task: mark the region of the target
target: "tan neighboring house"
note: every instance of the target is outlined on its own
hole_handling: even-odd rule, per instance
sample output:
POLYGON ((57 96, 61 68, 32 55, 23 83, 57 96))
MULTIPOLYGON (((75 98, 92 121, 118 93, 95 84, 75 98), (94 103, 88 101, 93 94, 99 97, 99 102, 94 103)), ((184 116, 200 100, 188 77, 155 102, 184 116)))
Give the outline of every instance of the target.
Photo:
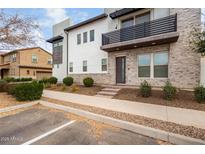
POLYGON ((29 48, 14 50, 10 52, 5 53, 1 52, 0 55, 0 78, 2 79, 6 77, 13 77, 17 78, 30 77, 34 79, 38 79, 47 78, 52 76, 52 54, 43 49, 39 47, 35 47, 33 48, 29 48))

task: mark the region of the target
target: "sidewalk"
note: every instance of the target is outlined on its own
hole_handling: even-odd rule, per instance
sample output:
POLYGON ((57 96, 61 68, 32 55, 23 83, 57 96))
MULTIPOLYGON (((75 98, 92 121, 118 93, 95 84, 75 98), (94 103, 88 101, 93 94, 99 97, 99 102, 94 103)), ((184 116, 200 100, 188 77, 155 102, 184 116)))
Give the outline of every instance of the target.
POLYGON ((113 99, 97 97, 95 96, 89 96, 77 94, 67 93, 48 90, 44 90, 43 95, 45 97, 66 101, 79 104, 93 106, 106 109, 115 111, 128 113, 136 115, 144 116, 150 118, 161 120, 165 121, 172 122, 179 124, 193 126, 205 129, 205 112, 201 111, 171 107, 164 106, 160 105, 156 105, 130 101, 113 99))

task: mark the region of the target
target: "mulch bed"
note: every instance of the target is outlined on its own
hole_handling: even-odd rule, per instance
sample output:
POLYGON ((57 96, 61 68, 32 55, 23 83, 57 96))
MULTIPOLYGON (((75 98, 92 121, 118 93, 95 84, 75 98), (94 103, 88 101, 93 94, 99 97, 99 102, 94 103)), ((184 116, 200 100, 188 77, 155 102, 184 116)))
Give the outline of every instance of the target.
POLYGON ((147 98, 141 97, 139 93, 139 89, 124 88, 117 92, 119 93, 112 98, 116 99, 127 100, 139 102, 146 103, 154 104, 159 105, 164 105, 174 107, 184 108, 188 109, 192 109, 196 110, 205 111, 205 103, 203 104, 202 102, 201 104, 195 101, 194 96, 193 92, 189 91, 181 90, 177 93, 177 97, 173 100, 172 101, 168 101, 163 99, 163 92, 160 90, 152 90, 152 96, 151 96, 147 98))
POLYGON ((162 130, 169 132, 191 137, 199 139, 205 140, 205 129, 198 128, 191 126, 180 125, 175 123, 159 120, 148 118, 142 116, 134 115, 126 113, 118 112, 110 110, 107 110, 100 108, 84 105, 77 104, 59 100, 47 98, 43 97, 42 100, 43 100, 54 103, 64 105, 75 108, 85 110, 90 112, 107 116, 122 120, 123 120, 135 123, 149 127, 150 127, 162 130))
POLYGON ((69 86, 57 85, 53 85, 50 87, 45 89, 50 90, 65 92, 80 94, 93 96, 97 94, 97 92, 98 92, 103 88, 99 86, 87 87, 86 87, 82 85, 75 85, 69 86))

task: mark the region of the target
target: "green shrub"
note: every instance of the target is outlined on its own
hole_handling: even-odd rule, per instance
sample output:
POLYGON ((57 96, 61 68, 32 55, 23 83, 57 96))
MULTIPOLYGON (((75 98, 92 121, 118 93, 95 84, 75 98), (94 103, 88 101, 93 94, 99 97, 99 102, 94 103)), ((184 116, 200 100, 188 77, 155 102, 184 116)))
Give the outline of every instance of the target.
POLYGON ((63 79, 63 83, 67 86, 71 86, 73 83, 73 78, 71 77, 66 77, 63 79))
POLYGON ((40 80, 39 79, 39 83, 41 83, 45 84, 49 83, 49 79, 45 78, 44 78, 40 80))
POLYGON ((152 88, 150 84, 146 81, 146 80, 142 82, 140 86, 140 93, 142 97, 147 97, 151 96, 151 90, 152 88))
POLYGON ((205 87, 201 86, 199 86, 194 89, 194 93, 196 101, 200 103, 205 102, 205 87))
POLYGON ((31 82, 33 83, 25 83, 17 84, 12 90, 12 96, 13 94, 15 98, 19 101, 25 101, 30 100, 28 101, 36 100, 40 99, 42 95, 43 91, 43 84, 35 82, 31 82))
POLYGON ((163 88, 164 99, 171 101, 172 100, 176 97, 176 91, 177 93, 176 87, 172 86, 172 85, 168 80, 163 88))
POLYGON ((56 84, 58 80, 56 77, 50 77, 49 79, 49 83, 52 84, 56 84))
POLYGON ((12 82, 16 79, 15 78, 11 77, 6 77, 2 80, 4 80, 8 82, 12 82))
POLYGON ((92 87, 94 83, 94 81, 91 77, 88 77, 84 78, 83 82, 85 87, 92 87))
POLYGON ((4 80, 0 80, 0 92, 5 92, 7 90, 5 89, 8 83, 6 83, 8 82, 4 80))

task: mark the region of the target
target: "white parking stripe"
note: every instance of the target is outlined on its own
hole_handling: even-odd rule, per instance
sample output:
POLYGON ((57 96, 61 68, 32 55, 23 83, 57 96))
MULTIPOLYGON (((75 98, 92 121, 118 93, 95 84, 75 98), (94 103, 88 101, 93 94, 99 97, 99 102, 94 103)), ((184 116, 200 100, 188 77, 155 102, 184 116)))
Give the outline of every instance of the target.
POLYGON ((56 128, 48 132, 46 132, 46 133, 39 136, 24 143, 21 145, 29 145, 35 142, 36 142, 41 139, 52 134, 65 127, 69 125, 70 125, 76 121, 74 120, 71 121, 56 128))

